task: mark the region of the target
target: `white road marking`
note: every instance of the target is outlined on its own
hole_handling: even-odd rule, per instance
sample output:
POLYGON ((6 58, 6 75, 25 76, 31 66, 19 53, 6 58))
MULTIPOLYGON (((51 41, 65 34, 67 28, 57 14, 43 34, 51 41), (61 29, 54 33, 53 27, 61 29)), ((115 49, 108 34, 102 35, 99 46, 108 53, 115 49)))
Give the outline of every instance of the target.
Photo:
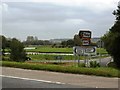
POLYGON ((64 84, 66 83, 57 82, 44 80, 35 79, 25 78, 12 76, 0 75, 1 77, 5 77, 17 79, 28 80, 41 82, 47 83, 60 84, 64 84))

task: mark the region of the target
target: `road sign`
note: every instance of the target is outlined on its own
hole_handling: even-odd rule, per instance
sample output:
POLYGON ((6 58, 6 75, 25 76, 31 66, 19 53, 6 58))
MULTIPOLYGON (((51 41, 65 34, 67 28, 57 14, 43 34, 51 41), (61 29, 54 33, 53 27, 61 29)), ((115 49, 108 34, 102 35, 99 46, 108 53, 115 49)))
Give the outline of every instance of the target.
POLYGON ((79 46, 74 46, 73 49, 73 54, 76 55, 83 55, 84 51, 84 49, 79 46))
POLYGON ((91 38, 91 31, 88 31, 82 30, 78 32, 80 33, 79 34, 80 38, 91 38))
POLYGON ((83 38, 82 41, 82 45, 90 45, 90 39, 88 38, 83 38))
POLYGON ((96 55, 96 47, 94 46, 74 46, 73 49, 73 54, 76 55, 96 55))
POLYGON ((92 53, 96 52, 96 47, 88 47, 90 48, 86 48, 85 51, 87 53, 92 53))
POLYGON ((81 31, 79 31, 79 36, 82 41, 82 45, 85 46, 86 46, 90 45, 91 41, 91 31, 87 31, 83 30, 81 31))

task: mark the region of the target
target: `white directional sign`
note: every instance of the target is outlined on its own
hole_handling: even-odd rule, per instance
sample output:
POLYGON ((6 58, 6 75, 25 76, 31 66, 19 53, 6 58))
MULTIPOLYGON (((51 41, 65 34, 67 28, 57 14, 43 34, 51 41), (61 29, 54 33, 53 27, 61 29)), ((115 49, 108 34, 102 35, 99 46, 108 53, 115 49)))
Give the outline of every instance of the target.
POLYGON ((87 53, 92 53, 96 52, 96 47, 88 47, 90 48, 86 48, 85 51, 87 53))
POLYGON ((76 55, 96 55, 96 47, 94 46, 74 46, 73 49, 73 54, 76 55))

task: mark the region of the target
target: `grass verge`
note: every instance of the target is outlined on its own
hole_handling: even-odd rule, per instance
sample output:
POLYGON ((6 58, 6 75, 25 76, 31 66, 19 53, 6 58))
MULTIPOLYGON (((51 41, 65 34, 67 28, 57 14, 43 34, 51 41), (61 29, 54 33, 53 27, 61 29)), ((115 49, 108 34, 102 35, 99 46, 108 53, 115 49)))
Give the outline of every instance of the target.
POLYGON ((120 77, 120 73, 119 75, 120 71, 118 69, 105 67, 93 68, 80 67, 66 66, 55 65, 51 64, 53 65, 49 64, 33 64, 29 63, 17 62, 4 61, 0 61, 1 64, 0 65, 7 67, 12 67, 25 69, 38 70, 43 70, 50 71, 59 72, 68 73, 79 74, 94 75, 98 76, 111 77, 120 77))

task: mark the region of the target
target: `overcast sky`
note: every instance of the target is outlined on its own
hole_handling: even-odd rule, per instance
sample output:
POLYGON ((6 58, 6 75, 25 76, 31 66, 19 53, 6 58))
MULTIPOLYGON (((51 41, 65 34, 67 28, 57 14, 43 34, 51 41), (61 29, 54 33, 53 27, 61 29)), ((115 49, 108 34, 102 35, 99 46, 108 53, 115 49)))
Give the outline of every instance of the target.
POLYGON ((109 29, 114 23, 115 18, 112 14, 113 10, 116 10, 117 6, 119 0, 19 0, 4 0, 0 6, 0 8, 2 11, 2 32, 0 32, 2 34, 6 36, 7 37, 11 37, 11 38, 15 37, 18 39, 22 40, 26 40, 27 36, 36 36, 40 39, 45 39, 64 38, 73 38, 75 34, 77 34, 78 33, 80 29, 90 29, 92 32, 92 37, 99 37, 106 33, 109 29))

